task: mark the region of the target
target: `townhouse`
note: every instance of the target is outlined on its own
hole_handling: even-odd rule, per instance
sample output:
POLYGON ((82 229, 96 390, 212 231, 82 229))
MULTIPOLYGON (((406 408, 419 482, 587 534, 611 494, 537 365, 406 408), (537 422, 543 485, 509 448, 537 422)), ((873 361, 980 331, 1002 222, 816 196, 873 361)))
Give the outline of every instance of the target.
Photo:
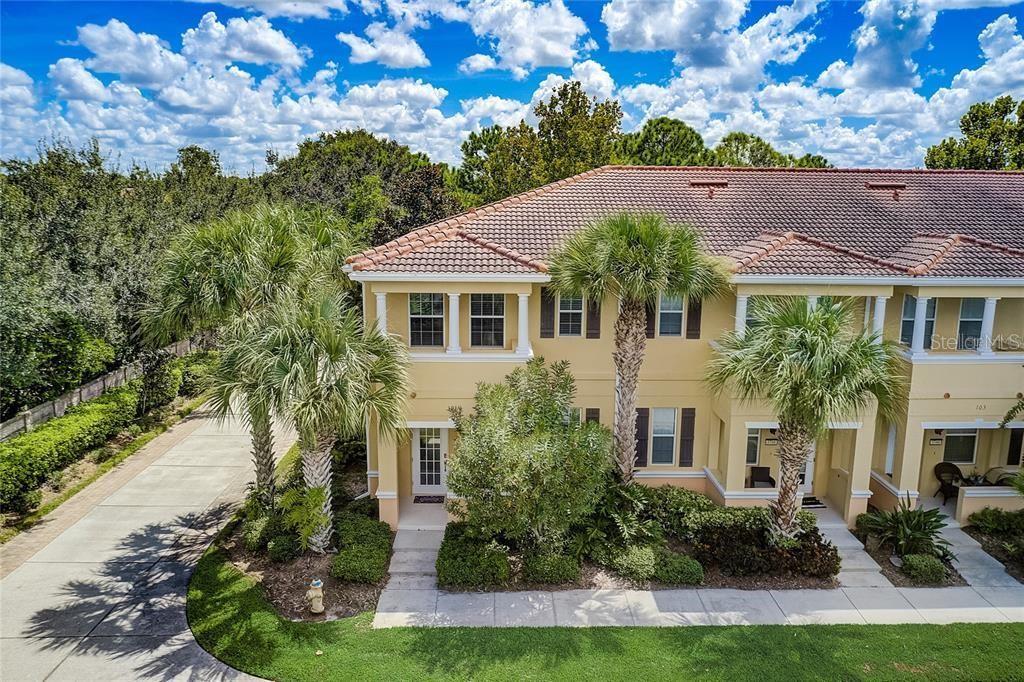
MULTIPOLYGON (((1024 416, 1000 427, 1001 419, 1024 392, 1024 173, 969 171, 631 167, 607 166, 420 228, 396 240, 348 258, 350 277, 362 285, 365 320, 407 341, 412 361, 406 437, 388 443, 368 427, 368 472, 371 494, 379 500, 381 518, 393 525, 421 518, 445 496, 445 459, 458 438, 447 415, 450 405, 471 409, 477 382, 499 382, 513 367, 533 356, 569 361, 577 382, 580 418, 612 425, 615 383, 611 354, 617 302, 558 297, 547 286, 547 258, 568 234, 616 211, 654 212, 700 229, 707 251, 724 259, 732 271, 730 290, 714 300, 693 301, 664 298, 648 314, 648 342, 638 399, 637 479, 644 483, 678 485, 704 492, 723 505, 766 505, 775 495, 777 418, 764 406, 710 393, 702 379, 716 339, 727 329, 745 330, 752 305, 762 296, 846 297, 858 307, 857 325, 902 344, 902 367, 909 390, 901 418, 885 424, 872 408, 837 421, 819 441, 802 477, 802 494, 826 504, 850 523, 868 507, 891 508, 900 497, 932 500, 938 487, 934 465, 951 461, 967 475, 1018 471, 1021 464, 1024 416)), ((1022 501, 1003 485, 962 486, 951 511, 960 519, 984 505, 1015 507, 1022 501)))

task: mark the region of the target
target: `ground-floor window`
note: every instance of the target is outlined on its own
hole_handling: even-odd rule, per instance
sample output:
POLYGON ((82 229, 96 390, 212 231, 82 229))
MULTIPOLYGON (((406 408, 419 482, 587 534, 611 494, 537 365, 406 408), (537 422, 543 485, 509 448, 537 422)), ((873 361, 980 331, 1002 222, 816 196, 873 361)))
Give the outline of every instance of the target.
POLYGON ((674 460, 675 440, 676 410, 672 408, 652 408, 652 452, 651 463, 656 464, 672 464, 674 460))
POLYGON ((757 429, 748 429, 747 435, 746 454, 746 465, 757 465, 759 461, 760 431, 757 429))
POLYGON ((975 462, 975 458, 977 443, 977 429, 947 429, 945 439, 943 457, 943 461, 960 464, 971 464, 975 462))

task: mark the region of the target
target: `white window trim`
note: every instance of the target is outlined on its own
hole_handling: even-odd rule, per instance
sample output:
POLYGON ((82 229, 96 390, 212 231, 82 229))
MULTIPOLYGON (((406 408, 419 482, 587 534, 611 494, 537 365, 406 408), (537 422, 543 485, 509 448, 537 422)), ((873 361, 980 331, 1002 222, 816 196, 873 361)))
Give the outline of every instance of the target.
MULTIPOLYGON (((924 322, 926 331, 929 321, 932 325, 932 335, 925 334, 924 347, 926 351, 930 349, 932 345, 932 340, 931 336, 934 336, 935 322, 938 309, 937 298, 930 296, 925 308, 926 312, 924 322), (928 308, 932 309, 931 317, 928 314, 928 308)), ((916 301, 918 297, 912 294, 904 293, 902 303, 901 301, 900 324, 898 331, 898 340, 900 344, 909 347, 912 342, 904 342, 902 338, 903 334, 903 326, 905 322, 915 323, 915 312, 912 310, 909 318, 905 317, 907 300, 911 298, 914 299, 916 309, 916 301)))
POLYGON ((756 433, 757 440, 757 444, 755 461, 751 462, 747 459, 745 449, 745 460, 746 466, 760 466, 761 440, 762 442, 760 429, 752 429, 748 428, 746 442, 747 446, 749 446, 751 437, 756 433))
POLYGON ((563 310, 562 305, 563 296, 560 293, 557 297, 556 314, 556 337, 579 338, 584 336, 586 323, 585 316, 586 305, 583 297, 579 297, 581 306, 580 310, 563 310), (580 333, 576 334, 563 334, 561 331, 561 317, 563 312, 570 313, 580 313, 580 333))
POLYGON ((964 349, 960 348, 960 340, 962 336, 962 324, 965 322, 975 322, 979 324, 978 340, 980 344, 981 337, 984 331, 983 327, 984 321, 984 311, 985 299, 977 297, 961 297, 957 327, 957 350, 978 350, 977 348, 971 349, 964 349), (975 318, 964 318, 964 304, 968 301, 981 301, 982 305, 982 311, 979 317, 975 318))
MULTIPOLYGON (((952 463, 958 465, 975 465, 977 462, 977 453, 979 437, 979 429, 975 428, 971 429, 948 429, 944 435, 943 445, 942 462, 952 463), (954 462, 946 459, 946 448, 950 435, 949 431, 955 430, 962 431, 973 431, 974 441, 972 453, 972 459, 969 461, 958 461, 954 462)), ((954 434, 958 437, 967 437, 967 433, 954 434)))
POLYGON ((676 465, 675 455, 677 446, 677 440, 679 433, 679 410, 672 407, 652 407, 650 415, 649 449, 648 465, 663 467, 676 465), (669 434, 661 434, 655 435, 655 421, 654 414, 656 410, 668 410, 672 412, 672 426, 673 430, 671 435, 672 445, 669 451, 671 459, 667 462, 654 462, 654 438, 668 438, 669 434))
POLYGON ((409 348, 444 348, 448 333, 447 326, 445 322, 446 316, 445 294, 436 292, 410 292, 408 300, 408 322, 409 344, 409 348), (435 318, 440 317, 442 324, 442 343, 439 345, 412 345, 412 321, 414 317, 417 318, 435 318), (442 310, 441 315, 414 315, 412 312, 412 295, 420 295, 441 296, 442 310))
POLYGON ((470 347, 476 348, 495 349, 499 349, 504 348, 506 340, 506 331, 505 294, 501 293, 489 293, 481 292, 470 294, 469 300, 469 335, 470 347), (502 325, 502 345, 479 345, 473 344, 473 319, 501 319, 502 325), (496 296, 501 297, 502 303, 502 315, 473 315, 473 297, 481 295, 496 296))
POLYGON ((662 334, 661 325, 662 305, 665 295, 663 294, 659 296, 656 314, 656 337, 663 337, 684 339, 686 334, 686 321, 687 301, 686 297, 680 297, 681 303, 681 307, 679 311, 664 311, 673 314, 678 314, 680 318, 680 330, 679 334, 662 334))

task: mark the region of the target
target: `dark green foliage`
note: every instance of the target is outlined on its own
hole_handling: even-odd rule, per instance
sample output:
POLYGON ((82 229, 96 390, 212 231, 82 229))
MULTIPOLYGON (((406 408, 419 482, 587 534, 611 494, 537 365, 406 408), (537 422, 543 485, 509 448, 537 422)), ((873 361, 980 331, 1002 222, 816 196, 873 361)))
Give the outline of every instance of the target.
POLYGON ((681 487, 665 485, 658 487, 637 486, 637 490, 646 500, 649 516, 660 524, 666 533, 679 537, 683 534, 683 520, 693 513, 712 510, 718 507, 708 496, 681 487))
POLYGON ((131 423, 135 419, 139 397, 139 383, 136 381, 69 409, 63 416, 49 421, 38 428, 0 444, 0 507, 21 512, 29 510, 33 501, 30 491, 42 485, 50 474, 66 467, 83 456, 91 449, 97 447, 131 423))
POLYGON ((652 545, 634 545, 621 550, 612 558, 611 567, 620 575, 636 582, 646 582, 655 576, 658 559, 658 548, 652 545))
POLYGON ((218 358, 218 353, 214 351, 201 351, 191 353, 182 358, 181 367, 182 377, 179 391, 181 395, 190 398, 197 397, 206 390, 210 373, 218 358))
POLYGON ((175 361, 170 353, 164 350, 148 350, 140 354, 140 361, 142 369, 140 398, 138 408, 139 416, 157 407, 165 405, 173 400, 178 394, 182 378, 182 371, 179 362, 175 361))
POLYGON ((632 165, 678 166, 692 166, 707 165, 713 160, 713 156, 707 148, 699 133, 681 120, 664 117, 658 117, 645 122, 642 128, 632 133, 623 134, 618 141, 615 154, 617 162, 632 165))
POLYGON ((797 546, 782 550, 785 556, 778 560, 788 571, 810 577, 825 579, 831 578, 839 573, 841 566, 841 561, 838 550, 835 546, 824 540, 817 528, 806 529, 798 538, 797 546))
POLYGON ((271 539, 287 533, 287 529, 279 515, 267 515, 249 519, 242 524, 242 541, 245 547, 250 551, 256 552, 266 548, 271 539))
POLYGON ((299 538, 293 534, 283 534, 275 537, 270 540, 267 545, 267 552, 271 561, 278 563, 286 562, 298 557, 301 552, 299 538))
POLYGON ((336 514, 335 525, 336 540, 341 547, 364 545, 382 548, 386 551, 390 548, 392 537, 391 528, 385 523, 371 519, 363 515, 347 511, 336 514))
POLYGON ((449 523, 440 547, 436 563, 437 579, 440 585, 458 587, 477 587, 500 586, 507 584, 511 576, 511 570, 506 549, 497 543, 472 536, 470 530, 465 523, 449 523))
POLYGON ((742 132, 731 132, 722 138, 718 145, 710 153, 711 164, 723 166, 788 167, 802 167, 825 168, 832 166, 822 156, 809 154, 799 157, 779 152, 769 143, 756 135, 742 132))
POLYGON ((970 515, 968 521, 980 531, 989 535, 999 536, 1024 535, 1024 510, 1008 511, 995 508, 987 507, 970 515))
POLYGON ((637 484, 621 485, 614 476, 609 475, 606 480, 604 491, 593 512, 584 522, 574 528, 570 545, 577 556, 586 557, 605 566, 625 547, 637 544, 660 543, 664 535, 663 527, 656 517, 655 507, 661 508, 657 499, 658 493, 652 493, 650 488, 637 484))
POLYGON ((523 577, 527 582, 542 584, 559 584, 576 582, 580 576, 581 565, 578 559, 568 555, 549 553, 527 555, 524 559, 522 568, 523 577))
POLYGON ((1017 103, 1010 95, 1004 95, 991 102, 973 103, 960 120, 961 138, 948 137, 927 150, 924 164, 929 168, 952 169, 971 169, 1018 170, 1024 168, 1024 99, 1017 103))
POLYGON ((899 556, 903 557, 910 554, 930 554, 945 559, 953 557, 949 547, 950 543, 940 535, 940 531, 947 525, 942 512, 938 509, 915 508, 908 497, 900 501, 896 510, 871 512, 858 517, 856 524, 858 529, 878 539, 880 545, 888 547, 899 556))
POLYGON ((946 578, 946 569, 942 561, 932 554, 907 554, 903 558, 902 572, 917 584, 933 584, 940 583, 946 578))
POLYGON ((386 575, 389 558, 388 550, 372 544, 359 544, 342 548, 332 562, 331 575, 340 580, 347 582, 370 584, 379 583, 386 575))
POLYGON ((654 579, 660 583, 676 585, 700 585, 704 579, 704 572, 700 563, 691 557, 681 553, 673 552, 662 547, 657 553, 655 565, 654 579))
POLYGON ((349 512, 353 514, 358 514, 377 521, 379 514, 379 504, 375 498, 365 497, 351 502, 345 507, 345 511, 349 512))

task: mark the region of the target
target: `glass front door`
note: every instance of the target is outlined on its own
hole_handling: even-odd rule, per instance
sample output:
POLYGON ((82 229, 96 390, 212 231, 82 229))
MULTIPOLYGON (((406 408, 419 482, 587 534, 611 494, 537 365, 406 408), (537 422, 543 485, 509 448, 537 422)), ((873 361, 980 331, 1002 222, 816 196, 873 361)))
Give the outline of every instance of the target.
POLYGON ((422 428, 414 430, 413 437, 414 462, 413 475, 413 494, 445 494, 447 489, 445 481, 446 475, 445 461, 447 453, 447 430, 439 428, 422 428))

